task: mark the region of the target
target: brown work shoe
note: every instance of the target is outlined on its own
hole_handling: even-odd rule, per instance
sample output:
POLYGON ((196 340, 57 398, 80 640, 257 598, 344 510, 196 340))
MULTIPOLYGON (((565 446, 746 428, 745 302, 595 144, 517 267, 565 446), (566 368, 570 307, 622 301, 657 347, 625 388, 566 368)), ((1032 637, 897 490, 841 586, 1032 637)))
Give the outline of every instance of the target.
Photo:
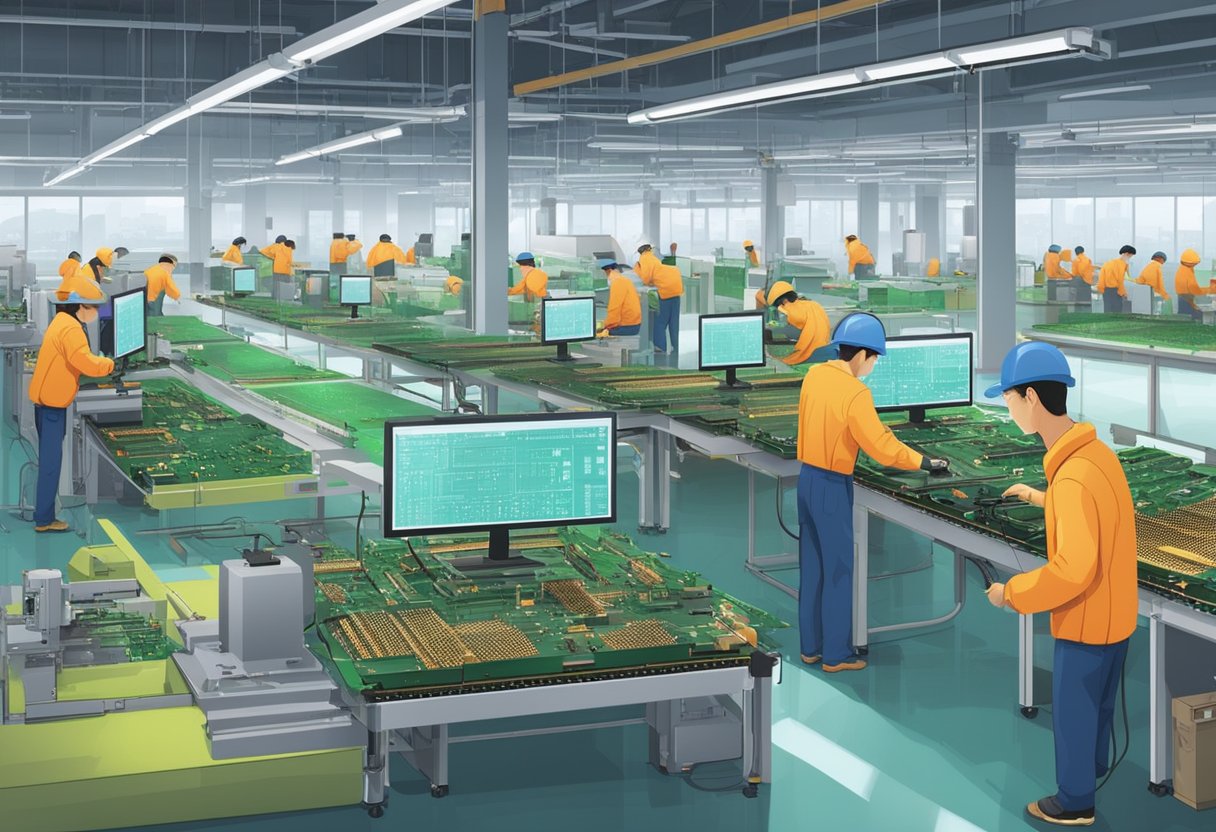
POLYGON ((823 664, 823 671, 829 673, 833 673, 845 671, 857 671, 866 668, 867 664, 866 660, 856 657, 853 657, 843 662, 833 665, 823 664))
POLYGON ((821 662, 821 655, 808 656, 804 654, 800 654, 801 661, 805 664, 811 665, 821 662))
POLYGON ((1093 807, 1077 811, 1063 810, 1055 796, 1049 796, 1029 804, 1026 809, 1027 813, 1038 820, 1057 825, 1068 826, 1089 826, 1095 823, 1095 811, 1093 807))
POLYGON ((64 521, 57 519, 48 524, 39 526, 35 526, 35 532, 41 533, 50 532, 65 532, 69 530, 68 524, 64 521))

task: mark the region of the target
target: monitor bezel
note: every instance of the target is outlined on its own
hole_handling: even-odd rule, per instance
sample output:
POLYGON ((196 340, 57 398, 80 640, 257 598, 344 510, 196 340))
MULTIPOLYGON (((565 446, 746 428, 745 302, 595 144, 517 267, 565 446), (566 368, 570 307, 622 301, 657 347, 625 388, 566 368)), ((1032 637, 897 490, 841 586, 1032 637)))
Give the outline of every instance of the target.
POLYGON ((407 538, 434 535, 476 533, 495 529, 516 530, 581 525, 615 524, 617 517, 618 500, 616 446, 619 419, 614 411, 596 412, 571 412, 465 416, 433 416, 386 420, 384 428, 382 507, 382 535, 387 538, 407 538), (599 421, 607 418, 611 425, 610 448, 608 454, 609 476, 611 485, 609 515, 593 518, 575 520, 559 518, 517 523, 486 523, 405 529, 392 528, 394 494, 392 457, 394 428, 407 426, 432 425, 439 429, 445 425, 492 424, 505 424, 531 422, 558 422, 599 421))
POLYGON ((371 298, 374 294, 375 283, 373 275, 348 274, 339 275, 339 306, 357 306, 372 305, 371 298), (342 301, 342 288, 343 282, 348 278, 364 278, 369 280, 369 301, 362 303, 350 303, 342 301))
POLYGON ((767 366, 767 356, 764 349, 764 313, 760 311, 735 312, 704 314, 699 316, 698 325, 698 366, 700 371, 720 371, 729 369, 752 368, 762 368, 767 366), (704 334, 704 324, 706 320, 710 320, 726 318, 749 318, 747 317, 760 319, 761 360, 757 363, 747 363, 724 365, 705 365, 703 356, 704 334))
POLYGON ((231 269, 231 294, 235 295, 239 295, 255 294, 257 290, 257 268, 250 266, 239 266, 231 269), (248 271, 253 273, 253 288, 247 291, 242 289, 238 289, 236 283, 237 271, 248 271))
POLYGON ((974 403, 975 391, 975 343, 974 332, 952 332, 951 333, 899 336, 893 336, 886 339, 888 346, 892 343, 909 342, 933 340, 964 340, 968 342, 970 369, 968 385, 969 389, 969 399, 965 401, 959 401, 939 403, 922 403, 904 404, 892 406, 875 406, 876 412, 883 413, 909 411, 915 409, 923 410, 970 406, 974 403))
POLYGON ((556 298, 547 297, 542 299, 541 319, 540 324, 542 345, 553 345, 565 343, 578 343, 595 340, 596 310, 594 296, 586 295, 579 295, 556 298), (549 305, 555 303, 568 303, 573 301, 590 302, 591 306, 590 321, 591 321, 590 336, 565 339, 548 339, 546 330, 545 321, 549 305))
POLYGON ((117 360, 131 356, 147 349, 148 324, 147 293, 146 287, 137 288, 113 294, 110 298, 111 308, 115 309, 114 304, 121 299, 138 294, 143 295, 143 303, 141 307, 144 321, 144 336, 142 345, 138 348, 122 354, 117 353, 117 316, 115 310, 114 315, 115 322, 112 348, 114 352, 113 358, 117 360))

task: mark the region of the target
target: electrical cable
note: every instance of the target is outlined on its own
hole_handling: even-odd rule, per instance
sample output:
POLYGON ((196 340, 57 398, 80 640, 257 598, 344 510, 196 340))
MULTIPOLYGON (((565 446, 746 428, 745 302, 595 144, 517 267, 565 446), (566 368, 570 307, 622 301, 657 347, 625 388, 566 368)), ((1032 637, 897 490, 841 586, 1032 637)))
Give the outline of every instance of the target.
POLYGON ((783 516, 783 492, 779 479, 775 488, 776 495, 776 512, 779 525, 786 535, 795 540, 799 540, 799 535, 791 532, 785 523, 783 516))
POLYGON ((412 545, 412 539, 406 538, 407 547, 411 555, 423 572, 431 581, 434 585, 436 582, 435 577, 420 558, 412 545))
POLYGON ((1124 652, 1120 676, 1120 691, 1122 718, 1124 726, 1124 747, 1122 753, 1117 754, 1117 738, 1113 719, 1111 726, 1111 758, 1112 762, 1104 778, 1095 788, 1095 792, 1101 789, 1111 778, 1128 753, 1130 746, 1130 724, 1128 714, 1126 691, 1126 674, 1127 652, 1124 652))
POLYGON ((365 491, 361 491, 361 503, 360 510, 357 517, 355 527, 355 541, 356 559, 362 566, 363 556, 361 544, 361 525, 364 515, 368 499, 365 491))

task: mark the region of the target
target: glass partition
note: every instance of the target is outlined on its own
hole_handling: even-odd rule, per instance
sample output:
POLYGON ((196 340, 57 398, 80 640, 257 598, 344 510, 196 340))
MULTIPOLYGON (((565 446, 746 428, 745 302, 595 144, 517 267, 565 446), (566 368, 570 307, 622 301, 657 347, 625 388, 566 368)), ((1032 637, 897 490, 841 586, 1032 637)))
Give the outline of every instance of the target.
POLYGON ((57 268, 71 250, 80 250, 86 261, 93 251, 80 249, 80 199, 75 197, 30 197, 29 202, 29 239, 27 244, 30 258, 35 264, 38 276, 57 277, 57 268))

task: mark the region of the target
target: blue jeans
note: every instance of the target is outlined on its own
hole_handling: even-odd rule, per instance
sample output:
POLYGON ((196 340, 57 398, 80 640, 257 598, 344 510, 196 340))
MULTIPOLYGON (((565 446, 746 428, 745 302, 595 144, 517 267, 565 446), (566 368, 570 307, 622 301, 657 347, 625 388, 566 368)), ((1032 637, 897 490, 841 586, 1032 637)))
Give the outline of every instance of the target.
POLYGON ((160 296, 155 300, 147 303, 147 314, 150 316, 163 316, 163 307, 165 298, 165 294, 163 291, 160 296))
POLYGON ((659 307, 654 326, 654 334, 653 339, 655 347, 666 353, 669 333, 672 351, 678 354, 680 305, 680 295, 675 297, 659 300, 659 307))
POLYGON ((1108 288, 1103 290, 1103 303, 1104 313, 1113 314, 1123 313, 1125 300, 1119 294, 1117 288, 1108 288))
POLYGON ((1115 704, 1128 647, 1128 640, 1108 645, 1094 645, 1058 639, 1055 644, 1053 674, 1053 725, 1056 761, 1057 799, 1065 810, 1076 811, 1095 806, 1096 779, 1107 774, 1115 704))
POLYGON ((1179 294, 1177 304, 1177 313, 1188 315, 1196 321, 1202 322, 1203 314, 1195 305, 1195 296, 1188 294, 1179 294))
POLYGON ((39 447, 39 463, 36 490, 34 521, 36 526, 48 525, 56 519, 56 501, 62 464, 63 446, 66 434, 67 410, 62 408, 34 405, 35 424, 39 447))
POLYGON ((621 336, 628 336, 640 334, 640 324, 634 324, 636 325, 624 326, 619 326, 611 330, 611 334, 621 336))
POLYGON ((824 664, 833 665, 846 661, 853 655, 852 634, 854 562, 853 511, 853 477, 804 464, 800 471, 797 495, 799 523, 799 560, 800 564, 799 609, 800 652, 807 657, 821 655, 824 664))

